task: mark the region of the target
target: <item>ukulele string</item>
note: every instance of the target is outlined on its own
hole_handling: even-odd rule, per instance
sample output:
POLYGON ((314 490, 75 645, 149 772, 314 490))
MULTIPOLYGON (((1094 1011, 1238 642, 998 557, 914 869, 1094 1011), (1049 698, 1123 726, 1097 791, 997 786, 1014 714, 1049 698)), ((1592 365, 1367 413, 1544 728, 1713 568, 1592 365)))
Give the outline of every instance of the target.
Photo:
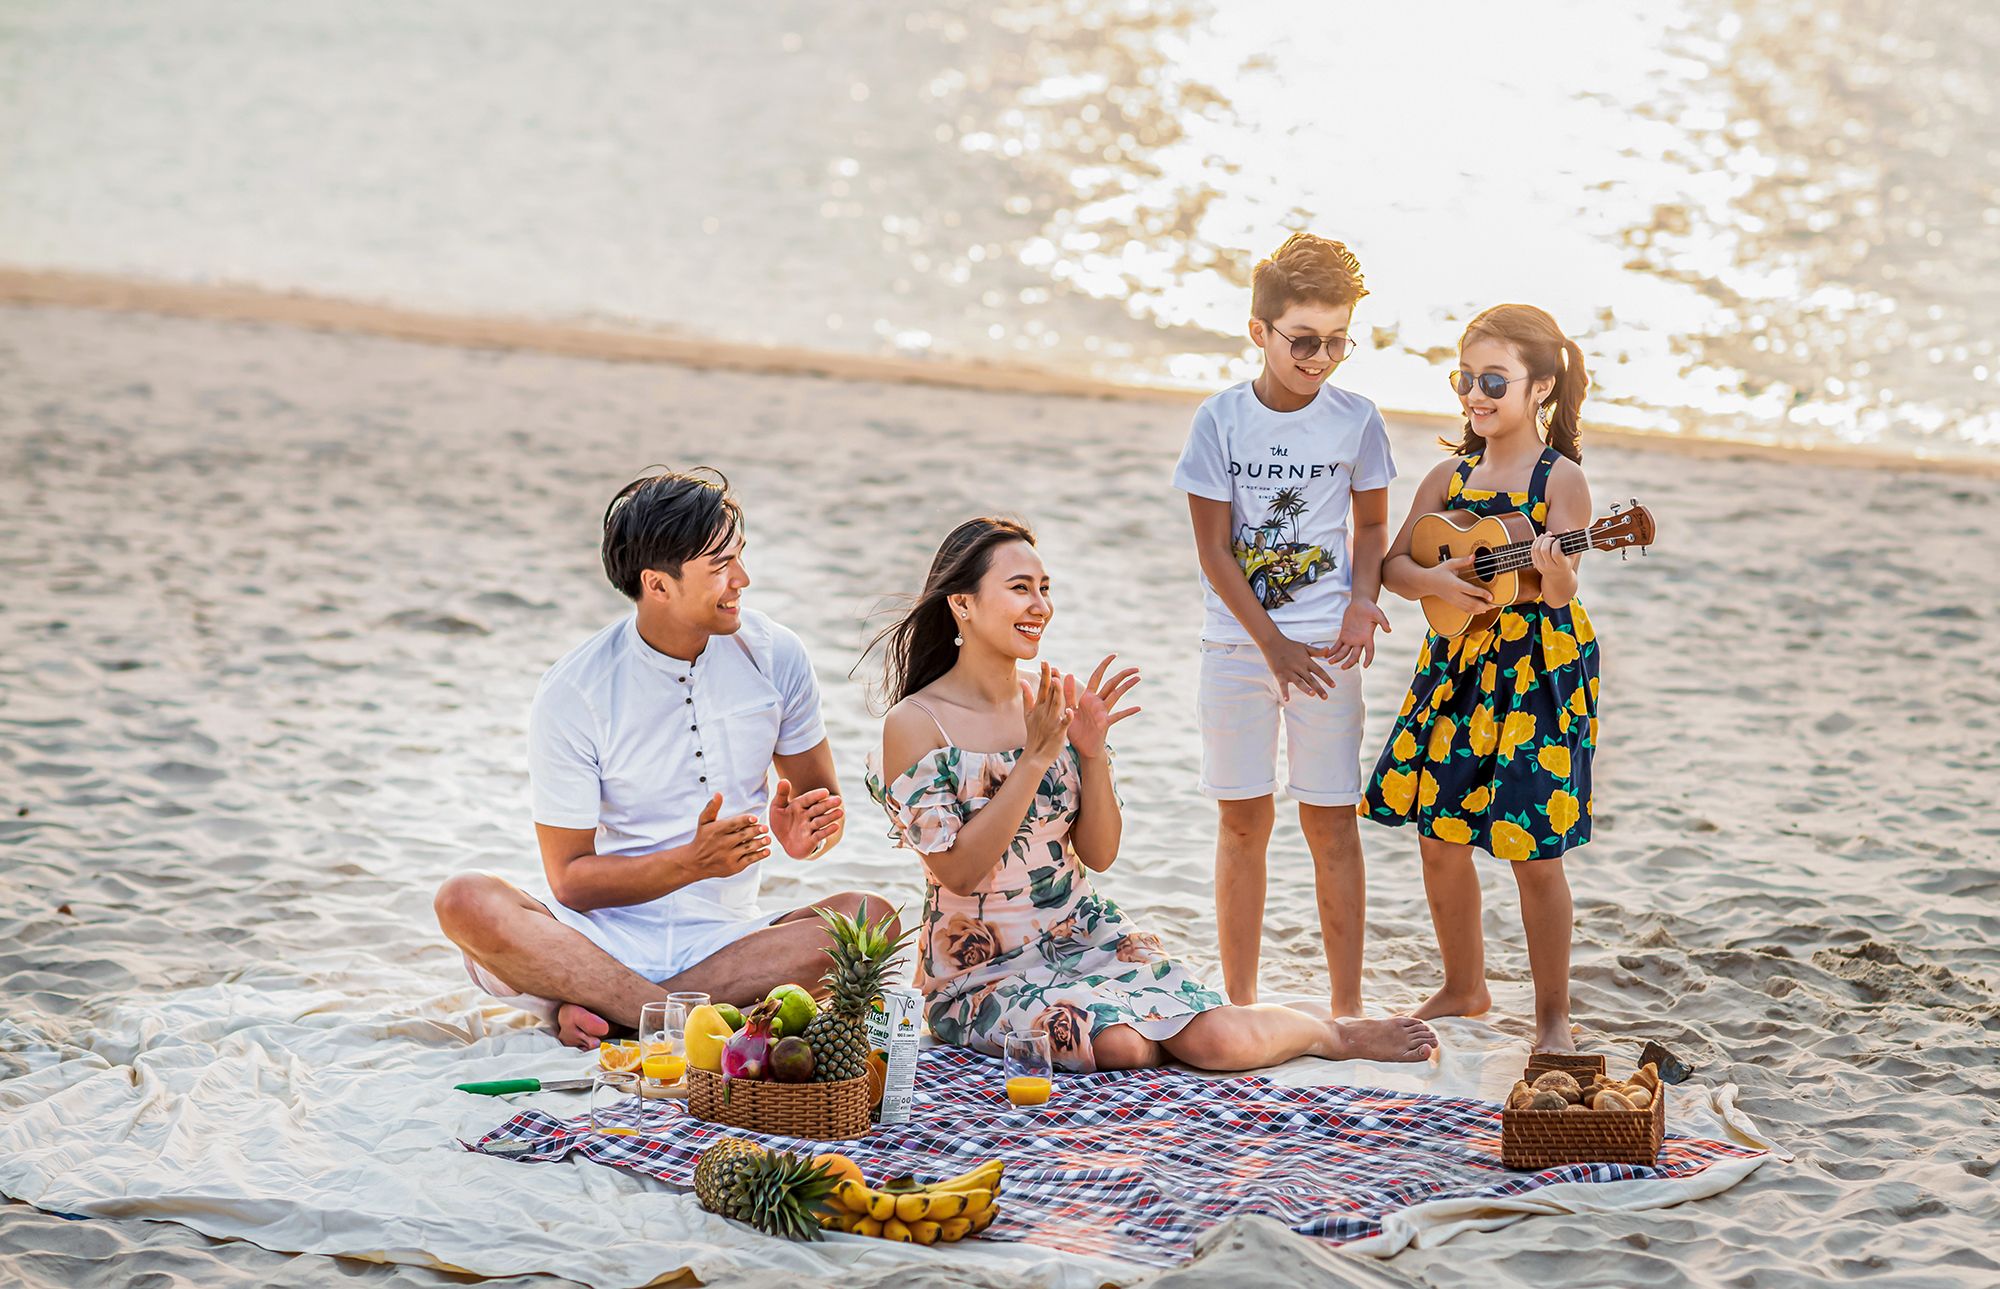
MULTIPOLYGON (((1525 545, 1510 546, 1489 552, 1490 559, 1475 561, 1475 570, 1484 581, 1504 573, 1532 566, 1532 542, 1525 545)), ((1573 554, 1592 548, 1593 530, 1577 530, 1559 537, 1558 546, 1566 554, 1573 554)))

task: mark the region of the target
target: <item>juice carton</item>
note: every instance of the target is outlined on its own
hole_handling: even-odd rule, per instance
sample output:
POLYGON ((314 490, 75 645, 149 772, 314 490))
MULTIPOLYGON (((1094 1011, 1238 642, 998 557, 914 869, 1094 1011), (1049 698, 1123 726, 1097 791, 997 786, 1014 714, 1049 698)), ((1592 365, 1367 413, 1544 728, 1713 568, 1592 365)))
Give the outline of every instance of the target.
POLYGON ((887 1070, 886 1087, 876 1121, 886 1124, 906 1123, 910 1116, 919 1041, 921 1035, 923 998, 921 992, 913 988, 892 986, 884 988, 867 1013, 868 1034, 871 1051, 884 1055, 887 1070))

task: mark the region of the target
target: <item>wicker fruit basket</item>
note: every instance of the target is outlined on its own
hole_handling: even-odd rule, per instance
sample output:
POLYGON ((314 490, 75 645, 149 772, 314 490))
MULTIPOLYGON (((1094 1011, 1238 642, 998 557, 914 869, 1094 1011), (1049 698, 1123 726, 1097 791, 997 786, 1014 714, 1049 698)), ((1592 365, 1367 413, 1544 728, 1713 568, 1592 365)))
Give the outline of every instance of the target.
MULTIPOLYGON (((1577 1163, 1622 1163, 1650 1167, 1656 1164, 1665 1129, 1666 1090, 1663 1085, 1645 1110, 1556 1110, 1502 1109, 1502 1163, 1509 1169, 1535 1170, 1577 1163)), ((1563 1070, 1582 1082, 1605 1073, 1603 1056, 1535 1054, 1522 1075, 1530 1083, 1549 1070, 1563 1070)))
POLYGON ((726 1082, 719 1073, 693 1068, 688 1071, 688 1109, 698 1119, 767 1134, 818 1140, 843 1140, 865 1136, 871 1127, 869 1084, 867 1077, 824 1083, 787 1083, 738 1079, 726 1082))

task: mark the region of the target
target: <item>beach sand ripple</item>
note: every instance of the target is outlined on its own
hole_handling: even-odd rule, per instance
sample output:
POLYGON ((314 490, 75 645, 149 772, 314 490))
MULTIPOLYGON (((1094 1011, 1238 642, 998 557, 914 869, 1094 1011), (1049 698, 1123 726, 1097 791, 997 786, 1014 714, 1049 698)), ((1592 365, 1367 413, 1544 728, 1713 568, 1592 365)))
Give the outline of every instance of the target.
MULTIPOLYGON (((1145 668, 1145 716, 1120 732, 1127 843, 1104 887, 1211 973, 1211 807, 1195 794, 1194 683, 1199 607, 1183 505, 1167 484, 1186 414, 1170 404, 1056 399, 463 350, 276 328, 38 308, 0 312, 0 994, 0 1079, 83 1049, 119 1065, 166 1034, 109 1043, 109 1012, 325 953, 363 955, 424 998, 461 988, 458 960, 430 920, 430 890, 463 867, 532 873, 523 748, 527 704, 543 668, 623 608, 596 566, 597 520, 611 491, 650 462, 709 463, 727 471, 749 504, 751 602, 800 631, 813 651, 852 812, 848 842, 827 862, 770 868, 768 901, 794 904, 836 883, 916 896, 912 869, 861 792, 861 760, 878 730, 852 666, 881 597, 914 588, 941 533, 974 512, 1019 511, 1040 526, 1060 608, 1048 655, 1079 670, 1110 650, 1145 668)), ((1568 860, 1577 897, 1575 1011, 1586 1048, 1659 1038, 1741 1092, 1743 1109, 1798 1155, 1716 1198, 1664 1212, 1539 1218, 1353 1270, 1354 1284, 1787 1284, 1828 1277, 1934 1284, 1992 1281, 2000 1062, 2000 822, 2000 652, 1990 579, 1962 559, 2000 544, 2000 480, 1598 443, 1587 456, 1598 507, 1636 493, 1660 515, 1661 543, 1647 560, 1589 560, 1583 589, 1605 646, 1597 840, 1568 860)), ((445 1283, 440 1272, 289 1257, 162 1223, 79 1221, 0 1206, 0 1267, 31 1284, 445 1283)), ((1370 826, 1369 989, 1374 1000, 1408 1006, 1436 985, 1435 955, 1411 836, 1370 826)), ((1266 976, 1270 989, 1323 990, 1308 858, 1288 820, 1274 842, 1266 976)), ((1511 879, 1489 862, 1487 927, 1500 1028, 1527 1037, 1528 975, 1511 879)), ((1214 1284, 1304 1263, 1299 1239, 1254 1221, 1219 1232, 1197 1268, 1214 1284)), ((1382 656, 1364 680, 1377 747, 1421 636, 1421 615, 1398 602, 1382 656)), ((1398 511, 1431 456, 1431 426, 1396 426, 1398 511)))

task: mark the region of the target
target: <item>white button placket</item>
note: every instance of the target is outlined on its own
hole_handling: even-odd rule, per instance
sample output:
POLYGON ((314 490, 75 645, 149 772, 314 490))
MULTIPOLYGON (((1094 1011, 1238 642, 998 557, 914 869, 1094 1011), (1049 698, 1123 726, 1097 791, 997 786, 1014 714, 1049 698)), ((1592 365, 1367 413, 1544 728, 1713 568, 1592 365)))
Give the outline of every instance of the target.
POLYGON ((709 781, 708 769, 702 737, 699 728, 699 716, 695 703, 695 689, 694 680, 699 661, 699 657, 689 664, 687 673, 677 678, 683 687, 683 711, 686 716, 689 731, 694 737, 694 754, 699 783, 705 787, 709 781))

